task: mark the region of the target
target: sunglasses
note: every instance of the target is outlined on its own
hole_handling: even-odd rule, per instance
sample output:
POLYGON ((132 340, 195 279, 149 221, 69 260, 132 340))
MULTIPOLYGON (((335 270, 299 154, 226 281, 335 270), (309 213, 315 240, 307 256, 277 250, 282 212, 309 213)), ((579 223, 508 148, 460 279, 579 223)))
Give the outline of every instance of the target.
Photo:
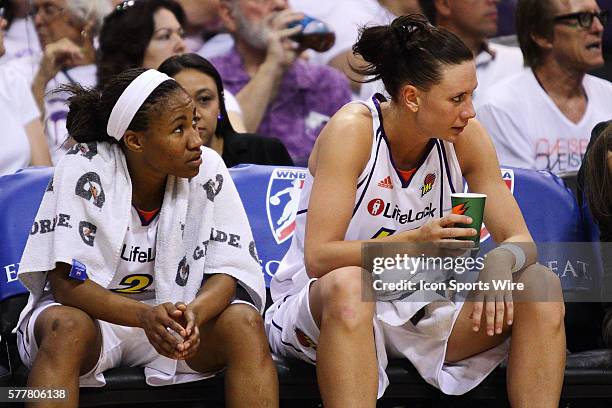
POLYGON ((597 18, 604 27, 607 22, 609 15, 609 11, 604 10, 597 12, 588 12, 586 11, 567 14, 554 17, 553 20, 555 23, 562 22, 569 20, 575 20, 580 27, 589 29, 592 26, 594 18, 597 18))

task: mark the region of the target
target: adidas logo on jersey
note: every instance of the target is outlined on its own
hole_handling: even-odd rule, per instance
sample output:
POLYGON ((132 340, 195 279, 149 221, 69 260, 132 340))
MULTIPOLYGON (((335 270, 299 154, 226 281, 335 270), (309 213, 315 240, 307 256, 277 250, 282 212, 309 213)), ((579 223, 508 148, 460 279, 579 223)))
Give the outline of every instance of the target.
POLYGON ((388 175, 387 177, 378 183, 378 186, 383 188, 392 189, 393 189, 393 186, 390 175, 389 177, 388 175))

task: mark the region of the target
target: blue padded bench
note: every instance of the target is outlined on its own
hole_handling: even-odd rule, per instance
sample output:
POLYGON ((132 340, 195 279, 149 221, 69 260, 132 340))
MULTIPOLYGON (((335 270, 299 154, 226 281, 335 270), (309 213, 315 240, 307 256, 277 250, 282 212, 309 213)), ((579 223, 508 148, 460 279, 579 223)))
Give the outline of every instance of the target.
MULTIPOLYGON (((50 168, 33 168, 0 178, 0 324, 2 343, 0 351, 0 386, 11 384, 24 385, 27 378, 27 370, 21 365, 15 346, 15 338, 10 332, 27 300, 27 292, 15 278, 18 264, 34 218, 52 172, 50 168)), ((296 214, 294 206, 305 175, 305 169, 250 165, 244 165, 230 170, 246 209, 253 230, 267 285, 289 245, 293 229, 292 218, 286 215, 296 214)), ((535 240, 539 242, 572 242, 589 241, 593 223, 587 221, 572 192, 566 188, 562 180, 551 174, 517 169, 501 169, 504 179, 515 195, 535 240)), ((133 406, 146 403, 148 407, 178 403, 185 407, 196 401, 205 402, 207 406, 223 406, 223 376, 199 382, 165 387, 150 387, 145 384, 143 370, 136 368, 116 368, 106 372, 107 386, 98 389, 81 388, 81 406, 133 406)), ((394 406, 405 403, 433 404, 437 406, 447 406, 455 401, 473 401, 488 402, 497 407, 506 404, 505 370, 503 366, 495 370, 479 387, 462 397, 446 397, 423 381, 409 362, 405 360, 390 361, 388 372, 391 383, 380 405, 394 406)), ((583 399, 612 399, 612 353, 608 350, 595 349, 570 354, 567 361, 563 394, 564 400, 583 399)), ((285 406, 315 406, 319 400, 314 366, 297 361, 275 357, 279 373, 281 402, 285 406)), ((597 283, 597 269, 595 265, 591 272, 596 278, 589 281, 580 276, 563 276, 562 281, 565 292, 570 293, 581 290, 595 290, 597 283)), ((584 320, 591 320, 587 327, 597 327, 598 317, 588 308, 577 312, 578 327, 585 327, 584 320)), ((484 235, 483 248, 493 248, 492 239, 484 235)), ((590 344, 597 344, 597 331, 590 330, 590 344)), ((568 329, 575 325, 571 322, 567 322, 568 329)))

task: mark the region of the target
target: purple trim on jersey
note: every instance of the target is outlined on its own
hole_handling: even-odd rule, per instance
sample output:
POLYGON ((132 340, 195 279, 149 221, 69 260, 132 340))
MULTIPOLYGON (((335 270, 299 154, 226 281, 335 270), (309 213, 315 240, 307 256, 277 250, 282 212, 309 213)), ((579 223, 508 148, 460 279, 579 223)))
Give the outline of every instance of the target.
MULTIPOLYGON (((312 359, 308 356, 301 350, 297 348, 297 347, 290 343, 285 341, 281 338, 281 342, 282 344, 290 347, 296 351, 304 355, 309 360, 313 363, 316 363, 316 361, 312 359)), ((279 325, 272 319, 272 325, 282 333, 283 332, 283 328, 279 325)))
POLYGON ((377 144, 375 157, 367 179, 367 182, 357 203, 354 208, 352 216, 355 215, 367 191, 373 175, 376 165, 378 159, 381 142, 383 138, 379 137, 379 133, 384 132, 382 129, 382 122, 381 125, 377 131, 376 137, 378 141, 377 144))
POLYGON ((438 154, 440 170, 440 205, 440 218, 444 217, 443 216, 444 193, 444 172, 442 168, 444 165, 441 163, 444 161, 442 157, 442 152, 440 146, 442 142, 436 139, 434 139, 438 154))
POLYGON ((449 183, 450 188, 452 193, 456 193, 451 176, 448 161, 448 156, 445 149, 444 144, 441 140, 440 145, 442 150, 444 161, 444 165, 449 183))
MULTIPOLYGON (((384 130, 383 117, 378 98, 380 97, 382 102, 386 101, 386 98, 381 93, 376 93, 372 98, 373 101, 378 113, 380 122, 380 129, 382 133, 382 136, 386 143, 388 147, 390 161, 400 181, 402 188, 408 188, 414 178, 415 177, 411 177, 407 180, 404 179, 398 169, 394 161, 392 154, 391 146, 389 141, 384 130)), ((414 169, 415 173, 419 170, 420 167, 424 164, 432 149, 435 144, 435 139, 431 139, 429 142, 423 155, 414 169)))

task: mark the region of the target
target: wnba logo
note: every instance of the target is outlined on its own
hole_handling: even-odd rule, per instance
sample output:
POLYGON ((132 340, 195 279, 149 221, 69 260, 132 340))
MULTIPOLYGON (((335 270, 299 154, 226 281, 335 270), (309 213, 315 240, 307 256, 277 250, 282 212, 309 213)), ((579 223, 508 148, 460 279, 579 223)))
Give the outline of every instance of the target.
POLYGON ((385 207, 385 203, 382 199, 376 198, 369 202, 367 207, 368 211, 372 216, 376 216, 380 215, 383 211, 385 207))

